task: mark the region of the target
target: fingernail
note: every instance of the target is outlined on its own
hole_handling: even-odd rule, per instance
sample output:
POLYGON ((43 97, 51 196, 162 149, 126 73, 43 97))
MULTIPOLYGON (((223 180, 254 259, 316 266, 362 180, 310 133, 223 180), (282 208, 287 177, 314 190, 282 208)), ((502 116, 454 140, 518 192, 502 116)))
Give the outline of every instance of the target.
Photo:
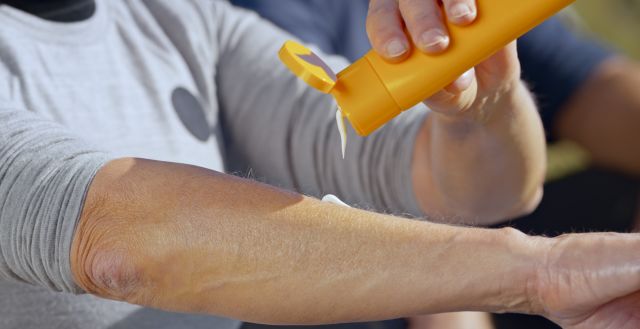
POLYGON ((458 3, 450 8, 449 11, 449 17, 451 18, 460 19, 464 19, 468 18, 470 19, 475 18, 475 12, 466 4, 462 3, 458 3))
POLYGON ((394 39, 388 43, 386 47, 386 52, 387 56, 392 57, 396 57, 400 56, 405 53, 408 49, 405 43, 398 39, 394 39))
POLYGON ((428 52, 439 52, 445 50, 448 46, 449 42, 449 38, 442 30, 438 29, 432 29, 425 32, 420 36, 419 43, 421 49, 428 52))

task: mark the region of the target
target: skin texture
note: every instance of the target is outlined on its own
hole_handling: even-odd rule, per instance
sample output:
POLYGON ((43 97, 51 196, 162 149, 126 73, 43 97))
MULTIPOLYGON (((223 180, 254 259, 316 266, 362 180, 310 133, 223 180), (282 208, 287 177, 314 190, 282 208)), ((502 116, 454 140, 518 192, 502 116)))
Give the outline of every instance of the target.
MULTIPOLYGON (((72 260, 74 274, 81 287, 100 296, 168 310, 217 314, 255 322, 276 323, 323 323, 389 318, 412 314, 468 309, 491 309, 516 303, 526 311, 526 285, 514 285, 506 290, 500 280, 476 286, 477 281, 529 273, 527 267, 540 262, 528 254, 528 242, 514 239, 523 235, 514 231, 477 231, 396 218, 325 203, 254 182, 190 166, 133 159, 122 159, 110 163, 99 172, 91 187, 73 245, 72 260), (467 277, 466 269, 487 267, 486 274, 467 277), (477 250, 477 257, 468 257, 469 250, 477 250)), ((529 282, 523 276, 519 283, 529 282)))
POLYGON ((92 184, 72 247, 72 270, 79 285, 87 291, 99 296, 167 310, 221 315, 260 323, 307 324, 371 320, 423 314, 462 311, 521 312, 545 315, 567 328, 637 328, 640 324, 637 292, 640 287, 640 236, 615 234, 569 235, 554 239, 528 237, 512 229, 494 230, 463 228, 396 218, 325 203, 254 182, 190 166, 136 159, 122 159, 111 162, 102 168, 92 184))

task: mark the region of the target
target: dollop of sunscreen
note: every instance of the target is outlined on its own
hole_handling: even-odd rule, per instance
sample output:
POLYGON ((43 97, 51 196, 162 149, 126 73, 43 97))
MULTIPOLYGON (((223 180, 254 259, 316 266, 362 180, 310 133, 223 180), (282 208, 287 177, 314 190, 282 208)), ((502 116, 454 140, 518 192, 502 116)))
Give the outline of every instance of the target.
POLYGON ((350 207, 350 206, 345 203, 337 197, 335 195, 329 194, 327 195, 325 195, 322 199, 323 202, 325 202, 341 206, 350 207))
POLYGON ((340 108, 341 107, 337 107, 336 114, 336 120, 340 136, 341 142, 341 146, 342 158, 344 159, 346 154, 347 138, 347 132, 343 114, 340 108))

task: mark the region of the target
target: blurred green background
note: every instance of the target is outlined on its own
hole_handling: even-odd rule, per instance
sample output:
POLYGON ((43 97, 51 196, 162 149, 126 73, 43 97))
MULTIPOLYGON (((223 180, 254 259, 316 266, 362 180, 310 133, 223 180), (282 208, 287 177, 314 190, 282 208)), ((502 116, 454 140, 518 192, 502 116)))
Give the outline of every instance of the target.
POLYGON ((578 0, 574 7, 580 16, 584 21, 588 33, 592 33, 600 39, 612 45, 618 49, 623 50, 630 56, 640 59, 640 0, 578 0))

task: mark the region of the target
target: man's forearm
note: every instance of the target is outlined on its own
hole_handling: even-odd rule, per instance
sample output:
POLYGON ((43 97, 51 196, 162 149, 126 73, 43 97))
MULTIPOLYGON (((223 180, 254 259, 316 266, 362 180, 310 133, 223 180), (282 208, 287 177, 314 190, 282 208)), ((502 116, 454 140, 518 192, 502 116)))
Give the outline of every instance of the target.
POLYGON ((141 160, 124 159, 110 163, 99 172, 91 187, 73 244, 72 261, 74 274, 81 287, 100 296, 168 310, 217 314, 250 321, 273 323, 320 323, 378 319, 429 313, 468 310, 502 311, 507 304, 510 311, 528 311, 527 284, 547 247, 545 243, 535 243, 516 231, 458 228, 385 216, 328 204, 260 184, 194 167, 141 160))
POLYGON ((532 210, 540 199, 545 170, 545 146, 543 129, 532 97, 524 84, 518 80, 512 88, 494 99, 486 99, 481 109, 475 109, 457 118, 435 113, 428 117, 416 143, 413 169, 414 187, 425 212, 437 220, 444 219, 473 224, 488 224, 511 218, 532 210))

